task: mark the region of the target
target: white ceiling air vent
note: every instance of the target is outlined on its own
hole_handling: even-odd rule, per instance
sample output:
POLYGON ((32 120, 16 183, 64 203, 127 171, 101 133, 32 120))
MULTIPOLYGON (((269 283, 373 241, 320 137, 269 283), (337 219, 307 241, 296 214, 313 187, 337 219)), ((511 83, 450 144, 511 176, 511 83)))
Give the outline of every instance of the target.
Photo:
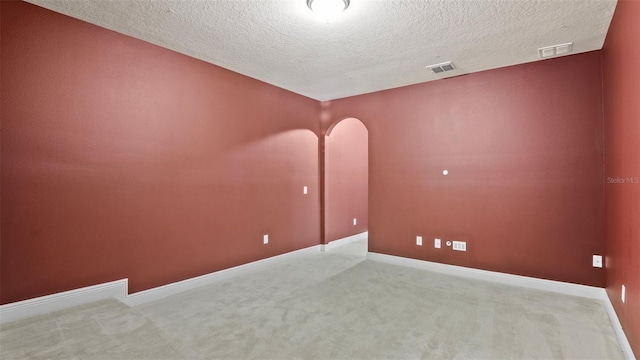
POLYGON ((436 74, 448 71, 454 70, 455 68, 451 61, 443 63, 437 64, 427 66, 427 68, 436 74))
POLYGON ((539 47, 538 51, 540 58, 547 58, 564 55, 572 53, 573 49, 573 43, 565 43, 567 44, 562 44, 540 48, 539 47))

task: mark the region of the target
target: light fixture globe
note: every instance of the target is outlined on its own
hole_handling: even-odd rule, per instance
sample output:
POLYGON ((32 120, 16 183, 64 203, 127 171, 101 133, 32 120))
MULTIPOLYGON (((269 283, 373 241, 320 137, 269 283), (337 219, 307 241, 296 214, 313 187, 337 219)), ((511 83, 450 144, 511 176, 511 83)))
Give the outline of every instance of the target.
POLYGON ((347 9, 350 3, 350 0, 307 0, 307 6, 318 16, 322 19, 328 22, 337 18, 343 11, 347 9))

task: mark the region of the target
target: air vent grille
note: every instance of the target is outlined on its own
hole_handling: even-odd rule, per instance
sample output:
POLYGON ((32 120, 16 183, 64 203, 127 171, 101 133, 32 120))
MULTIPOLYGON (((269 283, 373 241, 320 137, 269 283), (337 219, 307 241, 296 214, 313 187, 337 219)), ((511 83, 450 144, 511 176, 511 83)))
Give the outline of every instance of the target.
POLYGON ((454 70, 456 68, 455 67, 451 61, 443 63, 437 64, 427 66, 427 68, 436 74, 442 73, 448 71, 454 70))
POLYGON ((538 49, 539 57, 542 58, 547 58, 565 55, 569 54, 573 52, 573 43, 565 43, 567 44, 562 44, 551 46, 540 48, 538 49))

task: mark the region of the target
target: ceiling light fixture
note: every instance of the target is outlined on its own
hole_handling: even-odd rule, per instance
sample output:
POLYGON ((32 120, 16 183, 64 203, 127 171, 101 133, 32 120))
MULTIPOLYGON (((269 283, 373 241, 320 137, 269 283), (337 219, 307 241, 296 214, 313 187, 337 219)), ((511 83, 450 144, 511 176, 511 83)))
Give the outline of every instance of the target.
POLYGON ((307 0, 307 6, 318 16, 327 22, 329 22, 336 19, 343 11, 347 9, 350 3, 350 0, 307 0))

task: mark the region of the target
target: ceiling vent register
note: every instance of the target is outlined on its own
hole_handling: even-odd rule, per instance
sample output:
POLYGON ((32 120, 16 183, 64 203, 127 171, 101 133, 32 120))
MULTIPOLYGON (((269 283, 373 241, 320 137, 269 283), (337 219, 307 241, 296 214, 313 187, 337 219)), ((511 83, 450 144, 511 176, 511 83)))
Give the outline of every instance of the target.
POLYGON ((573 43, 567 43, 551 46, 540 48, 538 49, 539 57, 544 59, 545 58, 560 56, 569 54, 573 52, 573 43))
POLYGON ((451 61, 443 63, 426 66, 431 71, 436 74, 442 73, 448 71, 454 70, 456 68, 455 67, 451 61))

